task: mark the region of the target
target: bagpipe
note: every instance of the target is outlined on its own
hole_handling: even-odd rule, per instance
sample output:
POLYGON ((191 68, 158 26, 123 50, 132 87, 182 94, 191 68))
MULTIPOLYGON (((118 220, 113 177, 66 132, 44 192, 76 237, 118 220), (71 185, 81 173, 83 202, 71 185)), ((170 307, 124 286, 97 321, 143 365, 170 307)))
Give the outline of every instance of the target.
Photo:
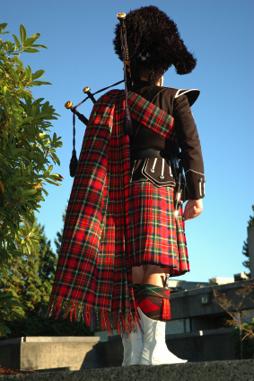
MULTIPOLYGON (((103 88, 93 93, 87 85, 82 91, 86 95, 85 98, 75 105, 70 100, 65 103, 65 108, 69 110, 73 113, 73 144, 72 155, 69 167, 71 177, 75 177, 78 162, 75 145, 76 143, 76 117, 87 126, 89 122, 89 119, 78 111, 77 109, 88 100, 91 100, 94 105, 96 102, 95 94, 96 95, 113 87, 122 83, 125 84, 124 88, 126 104, 124 130, 127 135, 132 136, 132 123, 130 111, 128 105, 128 83, 132 82, 129 51, 128 47, 126 25, 125 23, 126 13, 122 12, 118 12, 117 17, 120 23, 120 34, 121 48, 123 60, 124 79, 103 88)), ((173 163, 176 180, 175 195, 175 214, 177 217, 179 208, 182 203, 183 183, 183 172, 180 158, 173 163)))
POLYGON ((89 121, 89 119, 84 115, 80 113, 77 109, 79 107, 88 100, 91 100, 94 105, 96 102, 95 95, 107 90, 122 83, 125 83, 125 89, 124 87, 126 101, 126 105, 125 122, 124 126, 126 134, 131 135, 132 133, 132 124, 130 112, 127 101, 128 97, 128 89, 127 84, 131 79, 130 61, 128 48, 126 27, 125 23, 126 13, 122 12, 117 13, 117 17, 120 23, 121 48, 122 52, 124 67, 124 79, 114 83, 99 90, 93 93, 91 91, 89 87, 87 86, 83 89, 83 93, 87 96, 77 104, 73 106, 73 102, 69 100, 65 104, 65 108, 69 110, 73 113, 73 120, 72 124, 73 128, 73 136, 72 145, 73 143, 72 156, 70 162, 69 168, 71 177, 74 177, 75 175, 78 162, 76 151, 76 116, 83 123, 87 126, 89 121))

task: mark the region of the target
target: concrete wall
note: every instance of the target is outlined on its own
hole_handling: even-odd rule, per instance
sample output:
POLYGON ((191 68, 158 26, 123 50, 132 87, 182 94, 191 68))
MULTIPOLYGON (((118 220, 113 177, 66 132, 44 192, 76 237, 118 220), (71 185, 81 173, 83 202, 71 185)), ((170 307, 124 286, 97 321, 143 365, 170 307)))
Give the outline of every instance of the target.
MULTIPOLYGON (((98 337, 33 337, 5 340, 0 342, 0 364, 5 367, 16 369, 27 370, 65 369, 76 370, 87 368, 97 368, 121 366, 123 354, 123 348, 120 336, 113 336, 106 342, 100 342, 98 337)), ((204 361, 227 360, 231 360, 240 358, 240 342, 236 331, 231 328, 222 328, 222 329, 203 331, 196 333, 168 335, 166 339, 168 347, 174 354, 191 362, 204 361)), ((252 347, 248 347, 249 352, 244 352, 247 358, 254 358, 254 340, 252 340, 252 347)))
POLYGON ((12 339, 0 341, 0 364, 3 366, 16 369, 27 370, 66 368, 72 370, 78 370, 82 367, 92 367, 97 363, 96 355, 96 351, 93 351, 93 347, 99 342, 99 337, 24 337, 22 338, 12 339))
MULTIPOLYGON (((123 348, 120 336, 113 336, 106 342, 100 342, 98 337, 31 337, 6 340, 0 342, 0 364, 6 367, 24 370, 63 369, 77 370, 85 368, 99 368, 113 366, 121 366, 123 354, 123 348)), ((170 350, 179 357, 188 359, 190 361, 198 361, 236 359, 239 358, 239 340, 233 329, 221 329, 214 332, 191 333, 183 335, 167 335, 167 344, 170 350)))

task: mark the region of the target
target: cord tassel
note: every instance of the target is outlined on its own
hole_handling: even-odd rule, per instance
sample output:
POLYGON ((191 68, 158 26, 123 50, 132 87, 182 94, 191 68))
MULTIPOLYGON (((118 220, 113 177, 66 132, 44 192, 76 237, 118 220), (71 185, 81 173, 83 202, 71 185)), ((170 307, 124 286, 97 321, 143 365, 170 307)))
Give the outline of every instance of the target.
POLYGON ((70 172, 70 176, 73 177, 75 176, 77 168, 78 163, 77 154, 76 156, 76 151, 75 148, 72 152, 72 156, 69 167, 70 172))

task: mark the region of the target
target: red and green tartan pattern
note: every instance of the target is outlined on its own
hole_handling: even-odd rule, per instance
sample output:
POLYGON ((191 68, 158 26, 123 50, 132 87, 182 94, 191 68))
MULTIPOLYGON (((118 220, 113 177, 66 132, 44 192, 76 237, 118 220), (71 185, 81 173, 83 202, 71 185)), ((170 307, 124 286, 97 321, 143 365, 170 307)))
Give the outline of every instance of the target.
MULTIPOLYGON (((150 221, 156 236, 144 236, 148 225, 144 224, 144 232, 138 224, 136 216, 138 205, 142 206, 150 194, 145 195, 147 185, 143 184, 143 193, 135 194, 138 185, 130 183, 130 170, 129 137, 124 134, 125 104, 124 91, 113 90, 101 97, 94 106, 84 137, 78 166, 67 209, 60 253, 49 305, 49 315, 57 317, 61 315, 77 320, 83 319, 86 325, 93 329, 128 331, 132 330, 138 319, 131 279, 131 265, 139 262, 135 259, 135 249, 141 265, 143 261, 141 252, 142 248, 149 248, 148 253, 142 252, 151 263, 160 263, 160 246, 163 247, 162 263, 166 263, 170 269, 180 273, 187 270, 187 258, 181 265, 184 256, 175 251, 186 242, 175 244, 175 238, 170 238, 171 231, 177 232, 169 216, 171 212, 163 212, 157 208, 173 208, 172 190, 162 188, 156 190, 150 201, 150 209, 155 209, 152 218, 162 213, 169 225, 159 228, 154 221, 150 221), (169 242, 166 247, 175 249, 167 253, 172 259, 166 259, 166 250, 164 246, 164 238, 159 239, 159 234, 167 235, 169 242), (151 240, 150 244, 143 245, 145 240, 151 240), (171 194, 171 201, 165 199, 171 194), (154 250, 150 247, 155 243, 154 250), (159 201, 161 196, 163 201, 159 201)), ((169 136, 173 129, 173 118, 135 93, 130 93, 130 107, 132 118, 143 124, 143 116, 147 126, 163 136, 169 136)), ((140 216, 148 216, 145 210, 138 212, 140 216)), ((180 231, 180 238, 184 236, 184 232, 180 231)))
POLYGON ((134 119, 139 123, 156 133, 158 133, 165 139, 169 138, 172 133, 172 129, 174 122, 174 120, 172 116, 166 113, 166 112, 144 98, 140 95, 133 92, 128 92, 128 104, 131 111, 131 115, 133 119, 134 119))
POLYGON ((130 251, 128 258, 128 266, 137 266, 141 264, 153 264, 167 267, 168 273, 174 276, 180 275, 189 270, 189 266, 187 246, 185 234, 184 223, 182 216, 182 208, 180 207, 177 219, 174 214, 174 189, 170 187, 158 187, 147 181, 137 181, 130 184, 129 197, 129 205, 130 203, 127 228, 130 251))
POLYGON ((166 321, 171 319, 170 296, 170 290, 166 288, 161 287, 149 284, 136 284, 132 287, 134 287, 134 291, 136 302, 139 308, 150 318, 156 320, 161 320, 166 321))

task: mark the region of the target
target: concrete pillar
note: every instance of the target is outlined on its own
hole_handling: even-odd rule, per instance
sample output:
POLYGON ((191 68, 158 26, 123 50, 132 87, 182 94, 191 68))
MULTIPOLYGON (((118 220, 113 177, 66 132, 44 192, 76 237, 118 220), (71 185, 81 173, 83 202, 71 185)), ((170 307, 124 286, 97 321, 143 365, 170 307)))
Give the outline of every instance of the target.
POLYGON ((250 263, 251 277, 254 278, 254 225, 248 227, 248 247, 250 258, 250 263))

